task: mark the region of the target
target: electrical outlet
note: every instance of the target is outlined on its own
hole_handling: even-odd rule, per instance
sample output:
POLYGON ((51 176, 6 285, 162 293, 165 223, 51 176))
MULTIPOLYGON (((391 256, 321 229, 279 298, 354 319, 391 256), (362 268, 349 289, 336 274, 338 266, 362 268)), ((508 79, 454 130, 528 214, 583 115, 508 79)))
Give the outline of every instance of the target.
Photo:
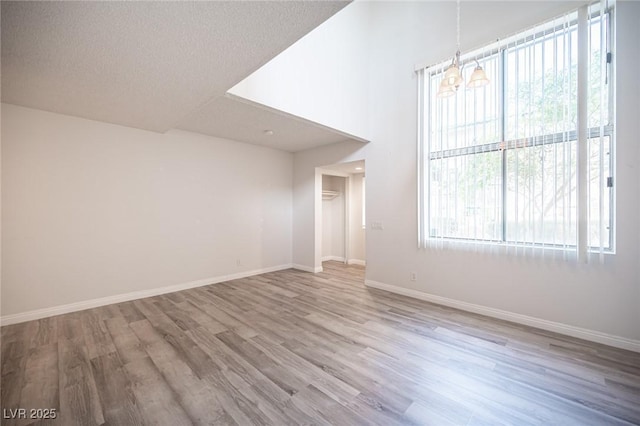
POLYGON ((242 263, 240 259, 237 259, 236 262, 236 266, 238 267, 242 266, 242 263))
POLYGON ((416 281, 417 279, 417 273, 415 272, 411 272, 410 275, 410 280, 412 281, 416 281))

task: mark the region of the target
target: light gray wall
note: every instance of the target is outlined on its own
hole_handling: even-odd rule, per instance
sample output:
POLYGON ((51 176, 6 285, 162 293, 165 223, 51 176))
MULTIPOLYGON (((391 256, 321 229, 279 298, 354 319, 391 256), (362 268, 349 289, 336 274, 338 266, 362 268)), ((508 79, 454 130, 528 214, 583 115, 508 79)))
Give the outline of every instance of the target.
POLYGON ((161 134, 4 104, 2 108, 2 316, 94 299, 272 267, 291 264, 292 178, 292 155, 281 151, 179 131, 161 134))

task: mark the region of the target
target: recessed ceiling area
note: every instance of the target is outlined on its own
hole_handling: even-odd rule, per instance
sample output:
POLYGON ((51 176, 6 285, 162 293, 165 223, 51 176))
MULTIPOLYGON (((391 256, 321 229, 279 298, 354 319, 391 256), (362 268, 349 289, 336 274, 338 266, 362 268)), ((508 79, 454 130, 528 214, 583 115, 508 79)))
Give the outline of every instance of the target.
POLYGON ((204 107, 185 119, 179 128, 185 130, 213 136, 226 138, 248 143, 265 146, 290 152, 294 152, 348 140, 359 140, 354 137, 289 114, 228 94, 214 100, 204 107))
POLYGON ((325 130, 294 123, 284 123, 285 118, 222 98, 226 91, 348 4, 344 1, 243 2, 239 1, 189 2, 8 2, 2 1, 2 102, 159 132, 180 128, 252 143, 261 143, 248 132, 262 126, 283 128, 282 149, 291 150, 289 132, 306 131, 306 139, 316 138, 322 144, 337 136, 325 130))

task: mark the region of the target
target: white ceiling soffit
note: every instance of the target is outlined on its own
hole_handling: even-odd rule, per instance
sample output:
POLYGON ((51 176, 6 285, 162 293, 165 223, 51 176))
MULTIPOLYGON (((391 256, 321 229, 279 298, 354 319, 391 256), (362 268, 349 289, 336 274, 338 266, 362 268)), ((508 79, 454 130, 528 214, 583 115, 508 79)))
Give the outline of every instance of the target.
POLYGON ((348 174, 365 174, 365 160, 351 161, 353 162, 340 163, 326 166, 322 166, 321 169, 333 171, 348 174))
POLYGON ((2 74, 2 101, 8 103, 160 132, 173 128, 185 117, 226 91, 345 6, 347 1, 300 1, 130 2, 3 2, 1 6, 2 74))
POLYGON ((185 119, 178 127, 179 129, 215 136, 292 152, 300 151, 324 145, 351 140, 360 140, 354 137, 278 110, 267 107, 230 94, 215 99, 207 105, 185 119))

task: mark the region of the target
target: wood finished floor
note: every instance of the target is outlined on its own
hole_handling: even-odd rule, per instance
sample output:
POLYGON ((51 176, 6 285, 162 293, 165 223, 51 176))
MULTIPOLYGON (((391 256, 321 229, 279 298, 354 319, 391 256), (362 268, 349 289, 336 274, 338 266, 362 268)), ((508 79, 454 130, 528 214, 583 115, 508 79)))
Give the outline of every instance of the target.
MULTIPOLYGON (((324 273, 316 274, 287 270, 10 326, 2 328, 1 408, 57 408, 58 419, 37 424, 78 425, 108 424, 113 425, 267 424, 278 425, 428 424, 439 425, 535 424, 560 425, 640 424, 640 354, 616 349, 363 287, 363 268, 327 261, 324 273)), ((34 420, 2 420, 2 425, 29 424, 34 420)))

